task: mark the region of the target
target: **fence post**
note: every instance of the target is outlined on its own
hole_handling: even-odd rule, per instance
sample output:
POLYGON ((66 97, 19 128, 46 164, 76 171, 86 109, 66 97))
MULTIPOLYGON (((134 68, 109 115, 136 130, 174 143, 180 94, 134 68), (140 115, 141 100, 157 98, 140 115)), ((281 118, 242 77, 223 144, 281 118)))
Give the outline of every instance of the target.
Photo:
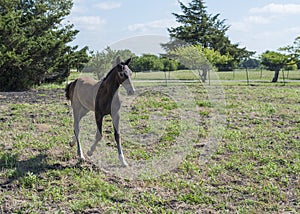
POLYGON ((246 67, 246 75, 247 81, 247 85, 249 85, 249 80, 248 69, 246 67))

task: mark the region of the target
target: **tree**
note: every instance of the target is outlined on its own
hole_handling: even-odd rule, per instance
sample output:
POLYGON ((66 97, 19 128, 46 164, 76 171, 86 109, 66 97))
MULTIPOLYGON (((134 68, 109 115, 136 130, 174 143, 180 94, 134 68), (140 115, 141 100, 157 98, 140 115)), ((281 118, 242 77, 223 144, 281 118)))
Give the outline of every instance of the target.
POLYGON ((163 71, 173 71, 177 70, 178 66, 178 62, 177 61, 173 59, 165 58, 164 57, 159 59, 162 61, 163 65, 164 66, 163 71))
POLYGON ((92 56, 90 60, 86 65, 83 70, 83 72, 93 72, 95 76, 99 79, 101 79, 115 64, 117 57, 120 57, 121 59, 125 59, 136 56, 135 55, 135 54, 131 52, 131 51, 127 49, 123 50, 113 50, 109 47, 108 47, 104 49, 104 50, 100 52, 98 51, 94 54, 92 56))
POLYGON ((282 68, 289 69, 293 69, 293 67, 299 63, 300 59, 300 36, 294 40, 293 45, 289 45, 284 47, 279 48, 279 52, 271 51, 267 51, 262 54, 260 58, 261 58, 261 64, 265 66, 266 68, 270 70, 275 71, 274 76, 272 82, 277 82, 278 80, 279 72, 282 68))
POLYGON ((52 81, 63 82, 69 75, 71 66, 79 65, 79 63, 87 61, 87 47, 77 51, 77 47, 72 47, 67 45, 76 38, 78 31, 73 29, 73 24, 62 24, 63 18, 69 15, 73 4, 71 0, 60 1, 56 0, 26 0, 22 1, 16 0, 1 0, 0 5, 0 90, 8 91, 28 89, 34 85, 47 81, 52 81))
POLYGON ((209 48, 219 52, 222 55, 231 55, 231 60, 226 62, 226 64, 218 64, 219 71, 223 69, 229 70, 236 67, 241 58, 247 56, 254 54, 253 52, 249 52, 244 48, 238 48, 238 44, 232 44, 226 35, 225 36, 226 32, 229 28, 229 26, 225 25, 225 20, 219 20, 220 14, 213 15, 207 13, 206 8, 203 0, 192 0, 187 6, 180 2, 179 3, 183 14, 179 14, 173 13, 176 19, 181 25, 177 27, 168 29, 171 39, 169 43, 162 45, 168 52, 175 49, 182 45, 182 41, 189 45, 200 45, 204 48, 209 48))
POLYGON ((249 69, 248 68, 252 69, 259 68, 260 64, 260 61, 258 59, 248 58, 244 60, 243 60, 240 65, 241 68, 249 69))
POLYGON ((202 82, 206 82, 208 72, 218 65, 219 64, 224 64, 231 60, 231 57, 228 55, 221 55, 219 52, 209 48, 204 48, 200 45, 188 45, 190 46, 180 47, 170 52, 170 56, 177 60, 178 60, 178 62, 186 66, 188 69, 197 70, 200 78, 201 78, 202 82))
MULTIPOLYGON (((74 51, 74 53, 69 59, 70 67, 72 68, 76 68, 77 72, 78 72, 82 71, 86 64, 87 63, 88 63, 91 57, 87 54, 88 50, 88 47, 85 47, 78 51, 74 51)), ((78 47, 76 46, 72 49, 76 50, 78 47)), ((91 52, 90 54, 92 54, 91 52)))
POLYGON ((286 66, 290 59, 289 56, 279 52, 271 51, 266 51, 260 56, 261 60, 261 64, 267 68, 268 70, 275 71, 274 76, 272 80, 272 82, 277 82, 278 80, 280 70, 285 66, 286 66))
POLYGON ((286 52, 289 56, 290 60, 289 59, 289 64, 294 65, 292 64, 297 64, 297 65, 299 69, 300 61, 300 36, 298 36, 294 41, 292 45, 289 45, 278 50, 286 52))
POLYGON ((195 46, 190 45, 190 46, 183 47, 177 48, 177 49, 170 52, 171 55, 175 57, 176 60, 180 63, 186 66, 188 69, 195 70, 198 72, 199 78, 201 78, 203 82, 205 82, 207 73, 207 71, 212 69, 212 65, 204 55, 200 48, 198 48, 195 46), (201 73, 202 70, 202 75, 201 73))
POLYGON ((164 64, 163 62, 158 56, 150 54, 143 54, 142 56, 134 58, 133 63, 132 61, 131 65, 134 71, 160 71, 164 70, 164 64))

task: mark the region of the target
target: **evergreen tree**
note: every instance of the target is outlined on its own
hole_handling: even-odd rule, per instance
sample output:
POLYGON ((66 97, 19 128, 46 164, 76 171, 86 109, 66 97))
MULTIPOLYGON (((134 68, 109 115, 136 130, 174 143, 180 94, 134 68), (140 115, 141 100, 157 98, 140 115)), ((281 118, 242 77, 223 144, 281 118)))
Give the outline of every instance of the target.
POLYGON ((190 45, 201 44, 205 48, 212 48, 219 51, 221 41, 223 41, 225 36, 226 31, 229 27, 224 24, 225 20, 218 20, 219 14, 214 16, 207 14, 205 5, 202 0, 194 0, 188 5, 190 6, 186 6, 181 2, 179 2, 183 14, 179 14, 173 13, 175 17, 177 22, 181 23, 182 25, 178 27, 168 29, 170 36, 177 39, 184 41, 190 45))
POLYGON ((192 0, 187 6, 180 2, 179 3, 183 14, 179 14, 173 13, 176 19, 181 25, 177 27, 168 29, 172 41, 162 46, 168 51, 169 51, 179 46, 182 46, 182 42, 178 42, 178 40, 186 42, 189 45, 200 45, 204 48, 210 48, 216 51, 218 51, 223 55, 230 55, 233 59, 225 64, 221 64, 217 65, 219 69, 231 69, 236 66, 239 62, 241 58, 252 55, 253 53, 248 51, 244 48, 238 48, 238 44, 232 44, 229 39, 226 35, 226 32, 229 28, 229 26, 225 25, 225 20, 220 20, 219 18, 220 14, 213 15, 207 13, 205 4, 203 0, 192 0))
POLYGON ((78 31, 73 29, 73 24, 62 25, 63 18, 69 15, 73 4, 71 0, 12 0, 1 0, 0 5, 0 90, 10 91, 15 90, 23 90, 46 81, 56 81, 61 82, 69 75, 70 67, 87 61, 88 57, 87 52, 87 47, 77 51, 77 47, 72 47, 68 45, 77 35, 78 31))

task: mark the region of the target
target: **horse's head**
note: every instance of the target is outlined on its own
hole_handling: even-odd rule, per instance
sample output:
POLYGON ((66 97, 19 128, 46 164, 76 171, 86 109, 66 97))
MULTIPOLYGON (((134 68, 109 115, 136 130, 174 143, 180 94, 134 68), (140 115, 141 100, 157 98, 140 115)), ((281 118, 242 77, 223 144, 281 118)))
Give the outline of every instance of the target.
POLYGON ((132 72, 128 66, 131 60, 131 57, 124 62, 117 62, 118 72, 117 79, 118 77, 118 82, 123 85, 123 86, 127 92, 128 95, 133 95, 135 91, 134 87, 132 83, 131 78, 132 72))

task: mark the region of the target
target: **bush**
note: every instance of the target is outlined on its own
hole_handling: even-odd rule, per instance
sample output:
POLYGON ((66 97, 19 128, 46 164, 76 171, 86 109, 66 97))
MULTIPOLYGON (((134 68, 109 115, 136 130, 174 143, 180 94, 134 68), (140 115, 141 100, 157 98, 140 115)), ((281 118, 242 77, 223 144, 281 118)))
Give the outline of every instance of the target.
POLYGON ((286 65, 284 68, 284 70, 292 71, 293 70, 297 70, 298 69, 297 64, 289 64, 291 65, 286 65))
POLYGON ((178 62, 174 60, 166 58, 162 58, 155 55, 147 54, 145 54, 140 57, 135 57, 132 63, 131 64, 132 69, 136 72, 145 71, 172 71, 177 70, 178 66, 178 62))

